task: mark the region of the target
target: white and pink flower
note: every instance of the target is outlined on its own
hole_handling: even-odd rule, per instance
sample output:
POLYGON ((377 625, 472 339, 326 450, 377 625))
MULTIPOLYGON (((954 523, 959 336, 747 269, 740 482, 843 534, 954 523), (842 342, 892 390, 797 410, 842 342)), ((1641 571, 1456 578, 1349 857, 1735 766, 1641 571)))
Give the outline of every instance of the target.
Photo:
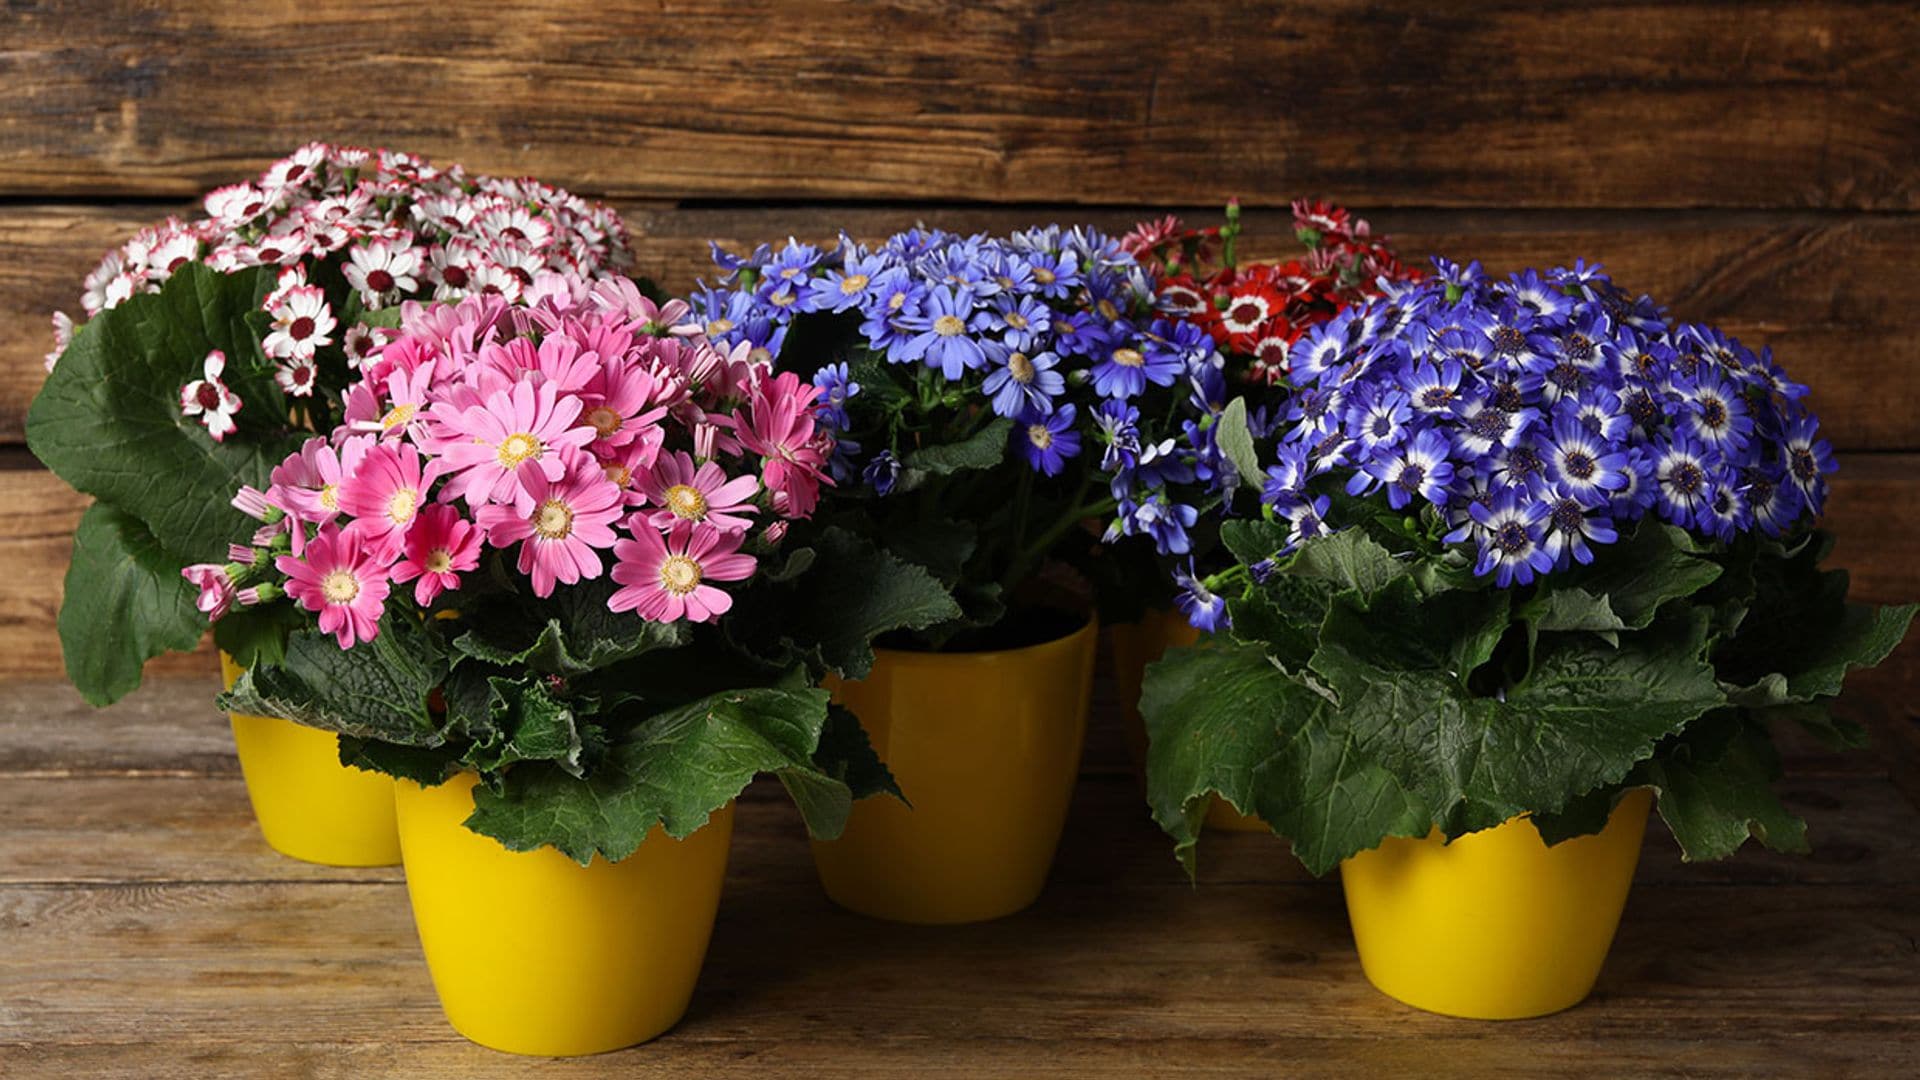
POLYGON ((242 407, 242 401, 221 379, 225 369, 226 357, 221 350, 212 350, 203 360, 203 378, 186 383, 180 391, 180 405, 183 416, 198 418, 215 441, 220 441, 238 429, 234 417, 242 407))

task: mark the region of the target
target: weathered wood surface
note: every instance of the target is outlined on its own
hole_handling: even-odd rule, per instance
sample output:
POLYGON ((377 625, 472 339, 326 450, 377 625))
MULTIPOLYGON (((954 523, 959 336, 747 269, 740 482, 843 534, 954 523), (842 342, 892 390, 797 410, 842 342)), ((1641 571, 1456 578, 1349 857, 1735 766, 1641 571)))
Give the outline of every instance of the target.
POLYGON ((463 159, 485 171, 538 174, 584 190, 655 197, 945 199, 1108 203, 1276 200, 1321 190, 1361 203, 1412 205, 1920 208, 1920 181, 1909 166, 1920 134, 1920 16, 1910 4, 1821 2, 1565 5, 1358 0, 1284 5, 1138 0, 1067 4, 933 0, 862 4, 807 0, 582 6, 561 0, 506 5, 271 1, 237 6, 100 0, 82 3, 10 3, 0 39, 0 195, 185 195, 260 166, 292 142, 322 134, 463 159))
POLYGON ((1793 750, 1785 798, 1811 821, 1816 854, 1799 860, 1750 851, 1724 863, 1686 867, 1656 825, 1625 920, 1594 1000, 1557 1017, 1505 1025, 1448 1020, 1407 1009, 1370 990, 1357 968, 1336 882, 1310 880, 1270 837, 1226 834, 1203 840, 1200 887, 1188 887, 1124 772, 1109 706, 1098 707, 1088 760, 1049 891, 1031 911, 984 926, 928 929, 893 926, 839 912, 817 889, 797 817, 774 788, 755 788, 742 802, 721 916, 691 1013, 674 1032, 649 1046, 587 1061, 533 1063, 468 1046, 442 1020, 417 949, 398 871, 315 868, 273 856, 259 840, 205 680, 157 680, 116 710, 91 714, 57 683, 9 683, 0 698, 0 1058, 7 1077, 293 1075, 324 1077, 584 1075, 1057 1076, 1082 1075, 1912 1075, 1920 1059, 1920 808, 1891 781, 1891 759, 1913 760, 1912 717, 1855 694, 1841 706, 1873 722, 1883 749, 1877 756, 1793 750))
MULTIPOLYGON (((1830 438, 1842 449, 1920 449, 1920 278, 1910 269, 1920 257, 1920 218, 1897 215, 1840 216, 1802 213, 1629 213, 1390 211, 1371 215, 1409 259, 1424 261, 1431 252, 1481 260, 1499 272, 1598 258, 1624 283, 1666 302, 1676 318, 1712 322, 1755 346, 1770 345, 1795 376, 1809 384, 1830 438)), ((144 225, 188 206, 0 205, 0 443, 21 441, 26 409, 43 377, 42 359, 50 344, 49 318, 55 309, 77 314, 81 279, 107 250, 144 225)), ((746 245, 788 237, 829 242, 841 228, 868 241, 921 221, 961 231, 1000 230, 1053 221, 1094 223, 1120 231, 1153 212, 1150 203, 1126 210, 1067 207, 796 207, 699 209, 626 202, 622 207, 634 234, 640 270, 676 292, 712 275, 707 240, 746 245)), ((1250 213, 1247 256, 1260 259, 1295 250, 1289 218, 1281 212, 1250 213)), ((1216 207, 1185 211, 1196 224, 1218 221, 1216 207)))

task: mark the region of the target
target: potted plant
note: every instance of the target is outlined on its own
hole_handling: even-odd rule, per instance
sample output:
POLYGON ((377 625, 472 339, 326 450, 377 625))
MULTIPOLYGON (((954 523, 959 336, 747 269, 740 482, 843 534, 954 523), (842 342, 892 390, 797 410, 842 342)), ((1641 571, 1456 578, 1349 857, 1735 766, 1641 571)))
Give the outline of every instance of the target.
MULTIPOLYGON (((270 166, 256 181, 219 188, 205 198, 206 217, 166 220, 135 235, 86 278, 80 325, 58 313, 49 376, 27 416, 28 444, 49 469, 95 500, 78 525, 58 624, 68 676, 89 702, 104 706, 138 686, 145 661, 167 651, 191 651, 204 639, 210 620, 229 611, 257 523, 228 503, 238 486, 268 487, 271 472, 302 440, 342 422, 341 394, 359 375, 407 299, 491 294, 516 299, 538 271, 566 269, 597 277, 618 273, 632 262, 622 224, 614 210, 533 181, 476 176, 397 153, 315 143, 270 166)), ((399 861, 389 783, 339 766, 333 737, 274 719, 237 714, 231 720, 250 797, 267 843, 291 857, 337 865, 381 865, 399 861)), ((257 605, 220 621, 215 633, 227 679, 256 662, 274 659, 292 610, 279 603, 257 605)))
POLYGON ((960 614, 887 639, 867 680, 836 684, 836 693, 861 719, 901 785, 908 805, 861 804, 840 840, 816 845, 816 862, 830 897, 856 912, 915 923, 967 922, 1005 915, 1030 905, 1044 885, 1077 775, 1096 640, 1086 582, 1070 572, 1095 560, 1102 519, 1124 532, 1149 531, 1178 548, 1192 513, 1150 496, 1123 501, 1120 477, 1217 470, 1222 460, 1197 423, 1181 424, 1223 398, 1218 350, 1203 330, 1155 315, 1145 272, 1117 242, 1091 229, 1054 226, 989 237, 913 228, 871 248, 844 236, 828 250, 794 241, 741 256, 715 248, 724 281, 695 295, 694 308, 714 339, 745 346, 819 385, 838 444, 820 515, 935 576, 958 600, 960 614))
POLYGON ((241 498, 262 511, 242 605, 289 600, 298 618, 283 647, 239 677, 224 704, 338 733, 342 762, 397 778, 398 823, 408 887, 428 966, 450 1023, 476 1043, 523 1054, 584 1054, 635 1044, 667 1030, 685 1010, 707 945, 724 876, 733 799, 760 772, 782 780, 815 836, 837 835, 855 798, 893 787, 852 717, 830 706, 821 678, 865 673, 872 634, 950 617, 957 609, 936 581, 841 530, 808 524, 832 445, 814 427, 814 386, 750 360, 744 346, 722 352, 682 321, 684 303, 656 307, 629 283, 539 274, 518 308, 494 297, 407 308, 399 329, 350 389, 344 421, 284 460, 271 487, 241 498), (337 511, 314 511, 329 454, 344 461, 337 511))
MULTIPOLYGON (((1278 262, 1244 262, 1238 255, 1243 229, 1238 201, 1228 203, 1225 225, 1189 230, 1174 216, 1141 224, 1121 242, 1151 275, 1156 308, 1172 320, 1204 329, 1220 349, 1224 395, 1241 401, 1215 400, 1190 420, 1201 430, 1215 430, 1226 407, 1243 409, 1249 431, 1264 433, 1280 420, 1285 401, 1286 352, 1301 336, 1353 304, 1379 298, 1384 284, 1419 278, 1419 271, 1401 263, 1384 237, 1376 237, 1367 221, 1329 203, 1300 200, 1293 203, 1294 237, 1306 248, 1302 256, 1278 262)), ((1147 739, 1137 705, 1145 667, 1174 645, 1190 645, 1219 629, 1226 616, 1220 603, 1199 601, 1183 584, 1227 568, 1233 560, 1218 542, 1218 521, 1248 511, 1254 499, 1240 492, 1236 473, 1222 470, 1219 482, 1183 493, 1200 513, 1186 552, 1169 551, 1161 537, 1118 542, 1107 563, 1125 570, 1101 594, 1121 706, 1124 742, 1144 782, 1147 739), (1170 579, 1173 599, 1156 603, 1142 582, 1170 579)), ((1208 826, 1237 831, 1265 831, 1264 823, 1217 798, 1209 807, 1208 826)), ((1137 501, 1147 496, 1135 475, 1123 473, 1115 494, 1137 501)), ((1183 476, 1151 479, 1172 482, 1179 491, 1183 476)))
POLYGON ((1652 804, 1691 860, 1725 857, 1751 836, 1780 851, 1806 850, 1806 828, 1769 790, 1778 769, 1769 728, 1793 722, 1838 745, 1859 745, 1864 733, 1827 712, 1848 670, 1875 664, 1901 641, 1915 608, 1848 604, 1845 573, 1820 569, 1829 542, 1814 528, 1834 462, 1797 385, 1771 359, 1706 326, 1672 323, 1651 299, 1623 291, 1593 264, 1496 280, 1439 259, 1436 277, 1335 317, 1289 350, 1290 423, 1265 442, 1228 440, 1263 455, 1262 513, 1222 529, 1237 564, 1190 587, 1226 609, 1231 640, 1173 653, 1148 671, 1144 696, 1152 809, 1187 864, 1207 796, 1216 791, 1270 823, 1314 874, 1340 867, 1362 966, 1377 988, 1420 1009, 1484 1019, 1541 1015, 1576 1004, 1590 991, 1619 920, 1652 804))

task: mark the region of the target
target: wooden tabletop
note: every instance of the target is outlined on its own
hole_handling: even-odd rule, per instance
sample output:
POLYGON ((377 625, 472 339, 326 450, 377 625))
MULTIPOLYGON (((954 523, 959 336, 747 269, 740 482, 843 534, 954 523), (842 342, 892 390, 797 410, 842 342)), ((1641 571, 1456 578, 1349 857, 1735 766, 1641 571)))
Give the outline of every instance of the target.
POLYGON ((399 869, 344 870, 304 865, 269 852, 253 825, 224 718, 211 707, 212 677, 158 679, 113 710, 90 712, 63 683, 26 681, 0 687, 0 1076, 277 1077, 699 1076, 1268 1075, 1914 1075, 1920 1071, 1920 743, 1911 716, 1878 703, 1905 697, 1904 677, 1881 671, 1842 704, 1876 730, 1878 750, 1844 757, 1793 747, 1785 799, 1810 821, 1816 854, 1799 860, 1749 850, 1724 863, 1687 866, 1656 824, 1609 963, 1592 1000, 1556 1017, 1508 1024, 1458 1021, 1416 1012, 1373 991, 1359 973, 1336 880, 1310 880, 1274 838, 1212 834, 1202 842, 1200 885, 1186 883, 1123 765, 1110 700, 1098 702, 1086 765, 1050 887, 1035 908, 992 924, 934 929, 888 925, 836 910, 818 888, 799 821, 776 787, 754 787, 740 804, 728 883, 704 973, 685 1021, 658 1042, 609 1056, 560 1062, 515 1058, 467 1044, 443 1021, 419 953, 399 869))

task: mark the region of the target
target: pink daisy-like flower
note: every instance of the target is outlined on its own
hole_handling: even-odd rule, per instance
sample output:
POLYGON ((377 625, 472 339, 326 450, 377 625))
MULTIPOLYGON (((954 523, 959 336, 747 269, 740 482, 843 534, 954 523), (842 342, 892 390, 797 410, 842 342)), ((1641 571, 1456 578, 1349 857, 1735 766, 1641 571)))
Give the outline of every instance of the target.
POLYGON ((765 458, 762 481, 768 490, 785 498, 785 515, 798 518, 807 517, 816 505, 829 452, 815 436, 815 424, 812 403, 819 389, 811 383, 803 383, 793 372, 783 372, 762 382, 754 393, 749 415, 734 414, 733 426, 744 448, 765 458))
POLYGON ((750 475, 729 479, 719 464, 710 460, 695 466, 692 457, 682 451, 661 456, 654 469, 641 477, 642 488, 648 500, 658 508, 645 514, 647 523, 655 529, 666 530, 681 522, 705 522, 725 530, 743 531, 751 527, 752 521, 746 516, 758 512, 751 500, 760 488, 757 479, 750 475))
POLYGON ((550 596, 557 582, 569 584, 598 577, 603 567, 597 550, 614 546, 617 538, 612 526, 623 513, 623 495, 617 486, 607 480, 592 456, 577 451, 569 455, 570 465, 559 479, 550 482, 539 470, 526 475, 527 508, 499 504, 482 506, 475 514, 493 546, 503 548, 520 541, 517 569, 530 576, 537 596, 550 596))
POLYGON ((648 430, 645 437, 608 452, 602 452, 596 455, 604 475, 622 490, 624 505, 632 507, 644 505, 647 499, 642 481, 654 465, 665 436, 665 430, 657 427, 648 430))
POLYGON ((403 541, 427 499, 427 491, 436 475, 433 464, 423 469, 420 452, 411 443, 385 443, 367 452, 347 481, 339 489, 340 508, 355 519, 350 527, 368 539, 370 549, 391 557, 399 551, 403 541))
POLYGON ((433 505, 421 511, 416 524, 407 534, 401 560, 392 567, 393 580, 402 583, 417 579, 414 586, 415 601, 422 607, 430 605, 441 592, 459 588, 460 573, 477 568, 482 548, 482 531, 461 516, 453 506, 433 505))
POLYGON ((658 622, 670 622, 685 618, 698 622, 712 621, 732 606, 732 596, 707 581, 743 581, 755 572, 756 559, 737 552, 745 533, 727 532, 709 525, 682 522, 666 535, 644 528, 632 540, 621 540, 614 548, 616 563, 610 575, 621 586, 608 601, 612 611, 634 611, 643 618, 658 622))
MULTIPOLYGON (((354 474, 365 455, 375 444, 373 437, 364 435, 347 438, 337 450, 326 438, 317 437, 306 440, 301 449, 287 458, 271 472, 268 500, 305 523, 323 526, 331 524, 341 510, 340 489, 343 482, 354 474)), ((304 531, 296 529, 293 535, 300 536, 304 531)))
POLYGON ((582 392, 586 403, 580 420, 593 429, 595 449, 602 452, 621 447, 659 430, 659 422, 667 413, 666 406, 654 404, 662 385, 650 373, 623 358, 605 360, 582 392))
POLYGON ((318 613, 318 626, 323 633, 333 634, 341 648, 351 648, 356 642, 371 640, 378 634, 378 624, 391 584, 382 559, 368 549, 362 535, 352 530, 341 531, 330 526, 322 529, 305 547, 304 557, 292 555, 276 556, 275 567, 286 576, 286 593, 310 612, 318 613))
POLYGON ((224 566, 217 564, 196 564, 182 569, 182 576, 199 590, 195 603, 196 609, 216 621, 230 610, 236 595, 234 582, 224 566))
POLYGON ((341 267, 343 275, 360 294, 363 304, 370 309, 378 310, 400 293, 414 293, 418 288, 418 280, 414 275, 420 268, 419 251, 409 241, 378 237, 361 246, 353 248, 348 254, 348 262, 341 267))
POLYGON ((460 496, 473 508, 485 503, 511 503, 522 516, 534 509, 533 479, 542 479, 541 490, 563 477, 567 467, 562 455, 566 448, 582 448, 594 437, 592 428, 574 425, 582 404, 575 396, 558 396, 556 386, 550 382, 537 387, 525 381, 489 397, 483 405, 458 408, 450 403, 436 403, 430 411, 442 429, 443 439, 437 448, 460 496))
POLYGON ((222 350, 212 350, 204 358, 202 378, 188 383, 179 391, 182 415, 199 418, 215 441, 221 441, 238 428, 233 416, 242 408, 242 400, 221 381, 226 359, 222 350))
POLYGON ((262 342, 262 349, 272 358, 312 359, 317 348, 333 343, 331 333, 337 325, 322 289, 317 286, 306 285, 289 288, 268 309, 273 318, 272 329, 262 342))

